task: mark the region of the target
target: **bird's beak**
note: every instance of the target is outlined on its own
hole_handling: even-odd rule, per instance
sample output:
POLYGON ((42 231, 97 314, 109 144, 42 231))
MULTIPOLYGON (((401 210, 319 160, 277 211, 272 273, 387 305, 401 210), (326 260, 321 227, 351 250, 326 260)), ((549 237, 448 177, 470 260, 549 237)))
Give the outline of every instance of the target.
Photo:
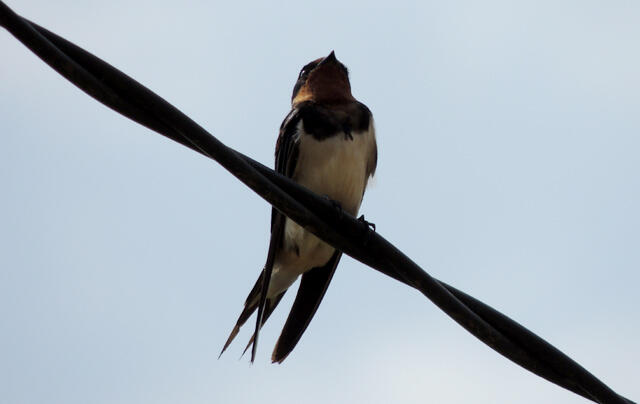
POLYGON ((332 52, 320 62, 318 66, 323 65, 329 63, 336 63, 337 61, 334 51, 330 51, 332 52))

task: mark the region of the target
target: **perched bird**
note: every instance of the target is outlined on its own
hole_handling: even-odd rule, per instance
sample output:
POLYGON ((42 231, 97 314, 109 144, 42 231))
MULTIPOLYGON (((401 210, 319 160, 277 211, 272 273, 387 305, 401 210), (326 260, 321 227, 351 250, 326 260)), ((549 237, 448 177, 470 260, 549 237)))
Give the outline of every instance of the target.
MULTIPOLYGON (((368 180, 375 172, 377 161, 377 148, 371 111, 352 96, 347 68, 331 52, 327 57, 314 60, 302 68, 292 93, 292 109, 281 125, 275 152, 275 170, 320 195, 325 196, 346 213, 355 216, 359 209, 368 180)), ((272 362, 282 362, 296 345, 315 313, 335 272, 341 253, 272 208, 271 238, 266 265, 247 298, 242 311, 220 355, 224 352, 248 318, 258 309, 255 331, 245 350, 253 344, 251 362, 255 359, 258 333, 287 290, 301 274, 302 278, 295 301, 272 355, 272 362)))

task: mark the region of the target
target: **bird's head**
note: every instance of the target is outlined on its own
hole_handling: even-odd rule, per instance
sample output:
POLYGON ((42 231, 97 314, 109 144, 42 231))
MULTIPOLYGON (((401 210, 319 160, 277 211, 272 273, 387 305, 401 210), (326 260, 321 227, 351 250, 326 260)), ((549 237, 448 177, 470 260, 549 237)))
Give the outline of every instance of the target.
POLYGON ((351 92, 347 68, 342 63, 337 60, 333 51, 326 57, 317 59, 304 66, 300 72, 298 79, 294 87, 292 97, 292 105, 294 106, 305 101, 311 101, 328 104, 349 102, 354 100, 351 92))

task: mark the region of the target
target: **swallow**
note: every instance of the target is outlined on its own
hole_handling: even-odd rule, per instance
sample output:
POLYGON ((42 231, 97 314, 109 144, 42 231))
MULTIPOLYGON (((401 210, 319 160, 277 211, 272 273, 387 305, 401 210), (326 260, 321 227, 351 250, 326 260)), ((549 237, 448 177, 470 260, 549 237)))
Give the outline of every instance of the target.
MULTIPOLYGON (((301 70, 293 90, 291 110, 281 125, 275 151, 275 170, 314 192, 331 200, 339 210, 355 217, 358 213, 369 178, 374 175, 377 163, 377 148, 372 115, 368 107, 354 98, 351 92, 348 69, 336 58, 333 50, 329 55, 306 64, 301 70)), ((249 317, 258 309, 255 330, 244 352, 253 344, 251 362, 255 359, 259 331, 291 285, 302 275, 300 284, 294 303, 272 354, 272 362, 280 363, 291 353, 309 324, 322 300, 343 254, 276 210, 272 208, 271 223, 271 237, 265 266, 247 298, 242 311, 220 354, 225 351, 249 317)))

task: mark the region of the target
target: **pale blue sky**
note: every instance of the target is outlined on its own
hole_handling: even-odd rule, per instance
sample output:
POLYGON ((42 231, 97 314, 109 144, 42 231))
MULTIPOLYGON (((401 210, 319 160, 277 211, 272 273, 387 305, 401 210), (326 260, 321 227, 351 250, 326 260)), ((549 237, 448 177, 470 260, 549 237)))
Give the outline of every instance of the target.
MULTIPOLYGON (((515 318, 578 361, 621 394, 639 401, 640 207, 640 3, 631 1, 353 2, 272 2, 60 1, 26 0, 8 2, 16 11, 102 57, 163 96, 227 144, 271 166, 277 129, 289 109, 289 95, 301 65, 332 51, 350 68, 354 95, 370 107, 376 120, 380 155, 377 175, 361 209, 385 236, 436 277, 454 285, 515 318)), ((267 245, 270 207, 215 163, 119 116, 69 84, 2 30, 0 74, 0 284, 0 398, 10 404, 271 403, 497 403, 581 403, 587 401, 526 372, 483 345, 416 292, 345 256, 319 311, 293 354, 281 365, 270 365, 269 356, 295 294, 288 295, 264 329, 255 365, 237 359, 250 333, 246 330, 220 360, 216 358, 263 263, 267 245)))

